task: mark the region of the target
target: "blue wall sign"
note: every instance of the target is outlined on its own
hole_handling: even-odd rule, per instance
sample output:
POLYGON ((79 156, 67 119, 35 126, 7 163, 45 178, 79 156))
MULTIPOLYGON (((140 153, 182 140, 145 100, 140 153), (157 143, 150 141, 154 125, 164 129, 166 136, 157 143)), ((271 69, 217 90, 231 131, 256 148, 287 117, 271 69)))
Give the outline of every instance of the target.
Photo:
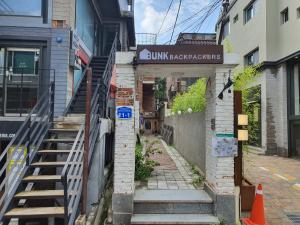
POLYGON ((132 117, 132 108, 124 106, 120 107, 117 107, 117 118, 120 119, 131 119, 132 117))

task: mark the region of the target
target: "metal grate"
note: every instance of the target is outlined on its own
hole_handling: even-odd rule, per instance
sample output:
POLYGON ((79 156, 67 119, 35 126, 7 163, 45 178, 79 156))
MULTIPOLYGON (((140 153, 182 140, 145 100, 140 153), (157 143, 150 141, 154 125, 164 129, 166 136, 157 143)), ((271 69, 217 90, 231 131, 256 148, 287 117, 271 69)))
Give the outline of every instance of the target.
POLYGON ((287 216, 289 219, 290 220, 295 224, 298 225, 300 225, 300 213, 296 214, 287 214, 287 216))

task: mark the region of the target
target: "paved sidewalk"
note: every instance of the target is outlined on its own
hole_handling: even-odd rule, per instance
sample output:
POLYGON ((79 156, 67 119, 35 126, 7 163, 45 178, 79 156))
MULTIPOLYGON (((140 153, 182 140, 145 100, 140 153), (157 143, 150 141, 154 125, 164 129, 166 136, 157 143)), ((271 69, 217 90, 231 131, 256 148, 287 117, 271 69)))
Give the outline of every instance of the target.
POLYGON ((147 145, 152 144, 153 149, 154 148, 158 150, 153 154, 150 154, 149 159, 153 160, 159 163, 159 165, 155 166, 154 170, 151 175, 147 182, 143 185, 139 185, 138 189, 139 188, 156 190, 185 189, 192 189, 192 190, 196 189, 192 183, 194 175, 191 169, 191 167, 182 156, 178 153, 176 149, 167 145, 160 138, 152 136, 143 137, 148 140, 145 147, 147 148, 147 145))
POLYGON ((251 153, 244 153, 244 174, 251 182, 257 185, 259 183, 263 184, 263 189, 265 201, 265 210, 267 221, 270 225, 291 225, 300 224, 300 160, 273 156, 256 155, 251 153), (291 221, 293 217, 294 222, 291 221))

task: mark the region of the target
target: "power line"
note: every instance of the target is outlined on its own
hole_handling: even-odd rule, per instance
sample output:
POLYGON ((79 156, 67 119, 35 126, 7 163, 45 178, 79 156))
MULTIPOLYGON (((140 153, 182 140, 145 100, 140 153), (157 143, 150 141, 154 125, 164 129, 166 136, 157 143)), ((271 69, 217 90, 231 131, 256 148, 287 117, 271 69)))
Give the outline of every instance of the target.
POLYGON ((181 7, 182 0, 180 0, 178 9, 175 22, 174 25, 174 26, 171 37, 170 41, 170 45, 173 38, 173 35, 176 27, 177 21, 181 7))
MULTIPOLYGON (((176 25, 179 26, 180 26, 186 23, 187 22, 188 22, 193 19, 202 12, 204 11, 204 8, 202 8, 202 9, 195 13, 191 16, 181 21, 176 25)), ((166 33, 171 30, 172 30, 173 26, 171 26, 165 29, 166 30, 161 31, 159 35, 163 35, 161 34, 166 33)))
MULTIPOLYGON (((208 17, 219 7, 222 0, 215 0, 215 1, 204 7, 201 11, 206 11, 207 9, 207 12, 199 18, 198 18, 195 20, 190 19, 193 21, 189 23, 190 24, 175 35, 175 36, 171 41, 178 37, 179 34, 185 31, 189 30, 194 31, 199 30, 208 17)), ((168 41, 163 44, 167 44, 169 41, 168 41)))
POLYGON ((161 25, 157 33, 157 36, 159 34, 162 28, 166 18, 170 10, 174 0, 171 0, 171 1, 169 5, 168 9, 164 17, 161 25))

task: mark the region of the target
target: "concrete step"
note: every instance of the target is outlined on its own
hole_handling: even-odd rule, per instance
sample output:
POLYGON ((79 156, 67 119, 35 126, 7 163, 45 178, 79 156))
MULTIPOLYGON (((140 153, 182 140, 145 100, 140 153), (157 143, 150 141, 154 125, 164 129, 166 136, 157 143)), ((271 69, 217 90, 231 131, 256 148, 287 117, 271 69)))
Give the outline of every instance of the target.
POLYGON ((218 224, 221 222, 219 222, 218 218, 210 214, 189 214, 187 217, 187 214, 135 214, 132 216, 131 223, 133 225, 201 225, 207 225, 218 224))
POLYGON ((213 214, 213 201, 205 191, 201 190, 136 190, 134 198, 134 213, 139 214, 154 214, 158 213, 173 214, 213 214))

